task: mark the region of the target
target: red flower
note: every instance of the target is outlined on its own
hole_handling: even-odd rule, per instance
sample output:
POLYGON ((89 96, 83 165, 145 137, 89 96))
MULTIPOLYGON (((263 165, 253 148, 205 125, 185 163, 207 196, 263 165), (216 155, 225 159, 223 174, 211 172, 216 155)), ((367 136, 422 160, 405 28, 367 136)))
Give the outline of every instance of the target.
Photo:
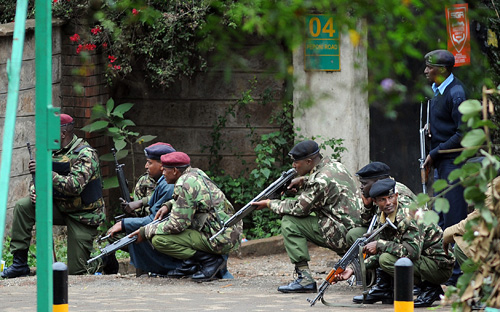
POLYGON ((102 43, 102 47, 105 48, 107 48, 108 45, 107 42, 103 42, 105 43, 102 43))
POLYGON ((109 69, 110 68, 113 66, 110 64, 107 65, 109 69))
POLYGON ((132 11, 133 15, 138 15, 139 13, 139 11, 138 10, 134 8, 132 11))
POLYGON ((72 36, 70 36, 70 40, 73 42, 76 42, 80 40, 80 36, 76 33, 72 36))
POLYGON ((82 44, 79 44, 76 50, 76 53, 79 54, 83 48, 82 44))
POLYGON ((96 49, 96 45, 94 44, 92 44, 88 43, 90 44, 85 44, 84 49, 85 50, 91 51, 95 49, 96 49))
POLYGON ((54 3, 57 3, 58 1, 59 0, 54 0, 54 3))
POLYGON ((108 55, 108 58, 112 64, 114 61, 116 61, 117 58, 116 57, 112 55, 108 55))
POLYGON ((115 65, 113 68, 116 70, 120 70, 121 68, 121 66, 119 65, 115 65))
POLYGON ((96 35, 100 32, 102 32, 102 28, 101 30, 100 26, 96 26, 96 27, 91 29, 91 33, 94 35, 96 35))

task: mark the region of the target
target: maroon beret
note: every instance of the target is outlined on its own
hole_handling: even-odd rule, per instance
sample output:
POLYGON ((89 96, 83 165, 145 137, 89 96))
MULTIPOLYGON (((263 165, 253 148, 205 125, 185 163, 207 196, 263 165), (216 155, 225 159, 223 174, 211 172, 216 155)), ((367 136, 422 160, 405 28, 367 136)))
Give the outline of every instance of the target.
POLYGON ((188 155, 182 152, 176 152, 178 151, 166 154, 165 154, 161 156, 161 161, 163 166, 172 168, 173 167, 186 167, 190 165, 190 159, 188 155))
POLYGON ((69 124, 73 122, 73 118, 69 115, 67 114, 60 114, 60 120, 61 126, 63 126, 69 124))
POLYGON ((175 150, 170 144, 161 142, 157 142, 149 146, 144 149, 145 154, 147 159, 160 160, 161 156, 168 153, 175 152, 175 150))

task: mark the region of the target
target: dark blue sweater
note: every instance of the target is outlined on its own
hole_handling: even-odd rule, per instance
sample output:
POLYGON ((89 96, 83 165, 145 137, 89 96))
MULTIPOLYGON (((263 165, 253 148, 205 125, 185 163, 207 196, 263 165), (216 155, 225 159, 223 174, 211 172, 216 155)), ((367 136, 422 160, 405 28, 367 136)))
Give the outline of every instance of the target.
POLYGON ((439 153, 440 150, 454 149, 461 147, 460 143, 462 136, 459 130, 462 114, 458 111, 458 107, 462 102, 466 100, 466 94, 464 84, 454 76, 453 81, 448 85, 442 95, 440 93, 431 100, 430 122, 431 136, 431 148, 430 155, 434 162, 448 158, 455 158, 460 154, 459 152, 451 153, 439 153))

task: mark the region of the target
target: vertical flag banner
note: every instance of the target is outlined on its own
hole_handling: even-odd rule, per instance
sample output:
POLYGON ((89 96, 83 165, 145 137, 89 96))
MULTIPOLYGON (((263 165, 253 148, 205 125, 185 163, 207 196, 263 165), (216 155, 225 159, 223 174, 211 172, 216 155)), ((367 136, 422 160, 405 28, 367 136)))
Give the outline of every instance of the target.
POLYGON ((447 31, 448 35, 447 46, 449 51, 455 55, 455 67, 466 65, 470 65, 470 31, 468 13, 468 5, 466 2, 461 4, 457 4, 446 8, 447 31))

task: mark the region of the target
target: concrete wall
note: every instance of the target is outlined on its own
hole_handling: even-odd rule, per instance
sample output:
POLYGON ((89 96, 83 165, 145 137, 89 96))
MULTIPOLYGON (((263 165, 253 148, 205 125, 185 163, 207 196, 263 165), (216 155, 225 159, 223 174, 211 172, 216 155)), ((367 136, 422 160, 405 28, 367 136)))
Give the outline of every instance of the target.
MULTIPOLYGON (((284 93, 284 81, 274 79, 266 70, 273 66, 261 56, 248 57, 249 68, 244 71, 234 71, 228 81, 224 77, 224 72, 213 68, 205 72, 198 72, 190 78, 183 78, 165 90, 154 90, 140 77, 133 83, 119 84, 112 93, 115 103, 131 102, 136 104, 126 117, 131 118, 137 125, 134 130, 142 134, 149 134, 158 136, 156 140, 171 143, 177 150, 185 152, 190 156, 192 165, 205 170, 209 167, 209 150, 203 147, 211 144, 212 140, 210 136, 214 122, 223 115, 227 108, 241 98, 242 93, 252 88, 252 81, 256 79, 255 89, 252 94, 256 101, 243 107, 235 106, 234 116, 228 116, 226 126, 222 133, 222 141, 230 142, 229 147, 220 151, 222 167, 230 174, 237 175, 242 169, 241 160, 246 160, 251 167, 255 156, 254 147, 247 135, 251 132, 246 126, 246 114, 250 115, 250 122, 258 135, 278 130, 280 125, 269 124, 269 117, 278 107, 284 93), (260 96, 265 89, 271 90, 274 101, 263 107, 260 102, 260 96)), ((136 145, 136 167, 140 175, 144 170, 145 157, 142 150, 145 146, 136 145)), ((127 176, 131 177, 130 160, 124 160, 127 176)))
MULTIPOLYGON (((33 153, 36 149, 35 128, 35 85, 36 81, 35 72, 35 52, 34 21, 28 20, 26 26, 25 44, 23 52, 18 109, 15 131, 8 201, 6 224, 9 230, 12 217, 12 210, 17 200, 28 195, 28 189, 31 176, 28 171, 29 155, 26 146, 26 142, 30 142, 34 146, 33 153)), ((11 58, 14 23, 0 25, 0 138, 4 137, 3 136, 7 98, 8 82, 6 67, 7 60, 11 58)), ((55 20, 53 30, 52 56, 53 67, 52 71, 53 95, 52 101, 54 106, 61 107, 61 101, 60 93, 61 75, 61 28, 59 22, 55 20)))
POLYGON ((367 74, 366 51, 361 45, 354 47, 347 35, 342 35, 340 45, 340 56, 341 72, 322 72, 304 71, 304 49, 300 48, 293 54, 294 71, 296 78, 293 95, 295 109, 294 114, 294 124, 301 129, 300 133, 307 137, 322 135, 321 138, 344 138, 343 146, 348 150, 342 154, 342 162, 352 174, 369 162, 369 117, 368 94, 362 89, 367 81, 367 74), (313 105, 308 108, 305 104, 310 94, 314 100, 313 105))

